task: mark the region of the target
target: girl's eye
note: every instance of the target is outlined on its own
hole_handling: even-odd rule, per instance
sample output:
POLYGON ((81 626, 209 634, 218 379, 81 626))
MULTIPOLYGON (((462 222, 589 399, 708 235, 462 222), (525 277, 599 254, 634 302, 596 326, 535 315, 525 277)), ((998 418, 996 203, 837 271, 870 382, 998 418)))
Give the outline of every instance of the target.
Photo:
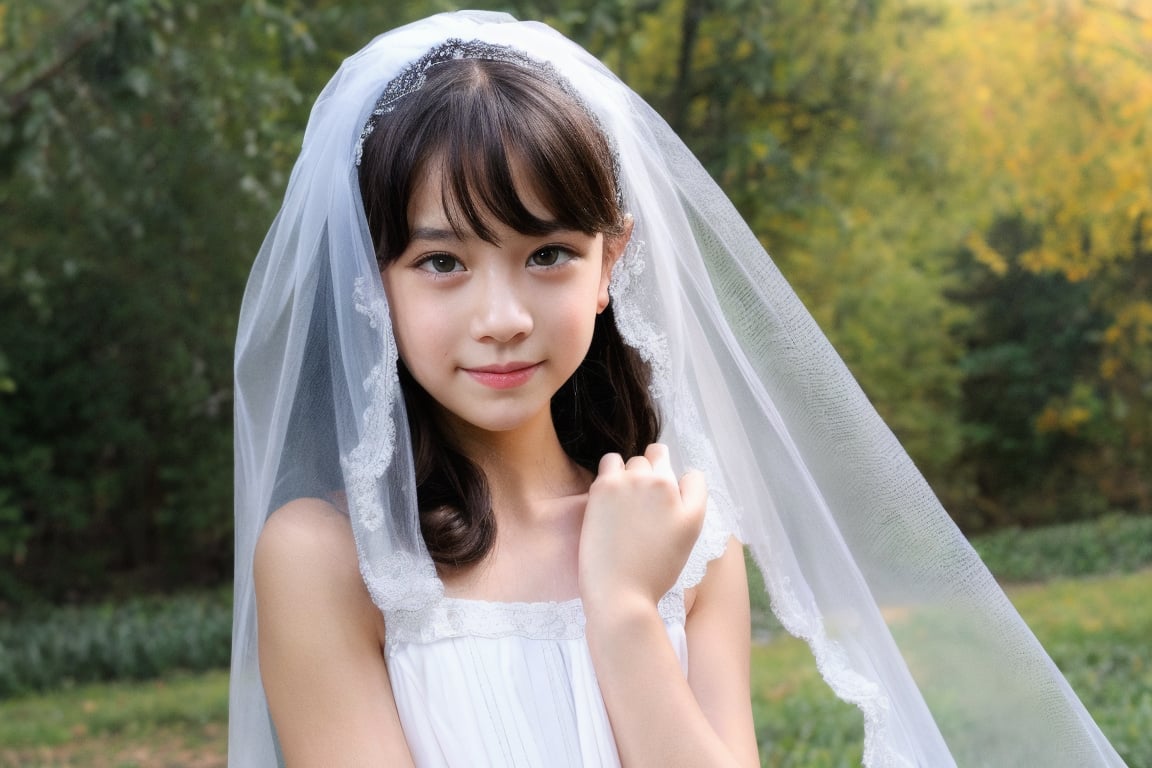
POLYGON ((563 263, 572 259, 573 255, 568 251, 558 246, 548 246, 538 250, 529 257, 529 265, 539 267, 550 267, 563 263))
POLYGON ((445 274, 458 271, 462 271, 462 266, 457 258, 446 254, 433 254, 420 261, 417 266, 422 270, 439 274, 445 274))

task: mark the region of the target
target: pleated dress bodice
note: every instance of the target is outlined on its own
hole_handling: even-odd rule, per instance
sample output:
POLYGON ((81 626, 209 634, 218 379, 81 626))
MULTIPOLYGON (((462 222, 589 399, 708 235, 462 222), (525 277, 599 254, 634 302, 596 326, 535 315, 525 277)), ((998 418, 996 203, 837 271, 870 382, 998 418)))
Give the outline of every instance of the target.
MULTIPOLYGON (((393 693, 410 750, 418 768, 529 768, 594 768, 621 765, 584 633, 584 615, 580 601, 525 603, 502 603, 445 597, 423 610, 386 612, 387 635, 386 654, 393 693)), ((687 665, 684 592, 675 588, 658 605, 668 634, 686 675, 687 665)))

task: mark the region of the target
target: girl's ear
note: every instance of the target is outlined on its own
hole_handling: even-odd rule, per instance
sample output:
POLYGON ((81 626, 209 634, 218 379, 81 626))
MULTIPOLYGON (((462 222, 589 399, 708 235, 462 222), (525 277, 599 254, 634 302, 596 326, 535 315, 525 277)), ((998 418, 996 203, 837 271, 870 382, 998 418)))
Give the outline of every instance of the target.
POLYGON ((610 298, 608 289, 613 268, 623 254, 626 247, 630 240, 633 230, 634 220, 631 214, 625 214, 623 231, 619 235, 605 236, 603 249, 602 273, 597 302, 597 313, 603 312, 608 305, 610 298))

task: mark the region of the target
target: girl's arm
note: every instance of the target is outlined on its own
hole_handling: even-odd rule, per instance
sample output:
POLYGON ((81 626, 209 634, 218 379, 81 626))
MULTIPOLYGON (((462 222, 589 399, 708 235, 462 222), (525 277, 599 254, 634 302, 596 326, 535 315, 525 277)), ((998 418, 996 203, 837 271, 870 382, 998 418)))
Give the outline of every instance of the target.
POLYGON ((759 764, 750 704, 749 679, 750 630, 747 586, 741 547, 732 539, 725 554, 711 563, 686 620, 689 678, 684 676, 656 606, 660 596, 671 587, 700 528, 707 496, 701 476, 689 474, 678 485, 667 469, 667 451, 655 445, 625 466, 618 456, 606 457, 591 491, 580 544, 581 591, 587 619, 586 630, 591 655, 624 766, 755 766, 759 764))
POLYGON ((267 521, 256 546, 254 572, 259 628, 259 657, 262 679, 284 758, 289 768, 319 766, 413 765, 395 705, 382 652, 384 633, 383 617, 373 604, 360 575, 352 530, 346 517, 326 502, 316 499, 298 499, 277 510, 267 521))

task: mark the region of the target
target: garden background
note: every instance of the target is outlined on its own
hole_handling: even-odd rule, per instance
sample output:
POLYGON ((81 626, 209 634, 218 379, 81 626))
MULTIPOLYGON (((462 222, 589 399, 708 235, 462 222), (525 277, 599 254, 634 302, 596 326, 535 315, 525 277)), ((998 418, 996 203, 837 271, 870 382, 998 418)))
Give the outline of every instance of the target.
MULTIPOLYGON (((1129 0, 506 0, 470 3, 549 21, 598 55, 663 113, 736 203, 965 532, 1010 589, 1011 595, 1130 765, 1152 766, 1152 385, 1152 2, 1129 0)), ((231 567, 231 350, 243 281, 284 189, 312 101, 341 60, 377 32, 455 5, 444 0, 393 2, 310 0, 0 0, 0 765, 220 765, 226 692, 226 667, 231 567)), ((859 715, 824 692, 801 648, 782 638, 759 605, 754 685, 765 765, 858 765, 859 715)))

